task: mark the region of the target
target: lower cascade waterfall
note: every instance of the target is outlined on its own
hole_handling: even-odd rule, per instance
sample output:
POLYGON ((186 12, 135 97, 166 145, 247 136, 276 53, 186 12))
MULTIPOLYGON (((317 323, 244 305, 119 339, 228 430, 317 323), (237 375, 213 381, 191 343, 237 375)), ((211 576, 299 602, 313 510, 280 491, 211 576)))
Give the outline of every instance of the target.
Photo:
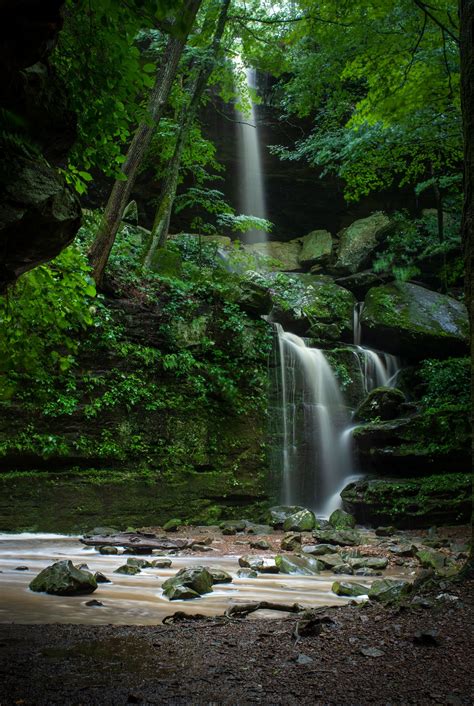
MULTIPOLYGON (((290 505, 295 504, 310 508, 320 517, 326 517, 341 504, 340 493, 346 484, 360 475, 353 448, 352 433, 356 427, 352 421, 353 412, 348 406, 328 358, 321 349, 309 347, 304 339, 292 333, 285 332, 280 324, 274 324, 278 343, 275 363, 277 372, 276 381, 279 418, 279 470, 281 474, 280 499, 282 503, 290 505)), ((399 360, 394 356, 367 348, 357 344, 352 347, 358 362, 363 389, 366 394, 378 386, 393 386, 399 369, 399 360)), ((356 334, 356 341, 361 338, 356 334)))

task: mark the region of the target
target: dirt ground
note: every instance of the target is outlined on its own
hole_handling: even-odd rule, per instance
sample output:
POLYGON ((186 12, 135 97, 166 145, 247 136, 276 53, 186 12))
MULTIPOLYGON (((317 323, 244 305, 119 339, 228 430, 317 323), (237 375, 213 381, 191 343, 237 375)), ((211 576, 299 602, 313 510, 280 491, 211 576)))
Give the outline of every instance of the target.
POLYGON ((154 627, 55 625, 0 625, 0 704, 120 705, 125 704, 210 704, 353 705, 377 704, 395 706, 409 704, 465 705, 474 703, 473 650, 474 581, 437 586, 415 606, 386 609, 373 603, 323 609, 318 618, 329 618, 318 622, 310 635, 295 637, 296 616, 280 619, 188 619, 154 627))

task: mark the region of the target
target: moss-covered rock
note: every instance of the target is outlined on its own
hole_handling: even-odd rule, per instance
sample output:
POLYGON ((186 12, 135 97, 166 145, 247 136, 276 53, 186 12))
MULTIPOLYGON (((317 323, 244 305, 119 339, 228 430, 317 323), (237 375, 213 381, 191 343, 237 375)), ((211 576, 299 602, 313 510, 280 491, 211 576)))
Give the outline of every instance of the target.
POLYGON ((380 420, 384 421, 394 419, 400 416, 402 412, 404 403, 406 398, 403 392, 395 388, 380 387, 372 390, 359 406, 355 412, 354 417, 354 421, 367 421, 380 420))
POLYGON ((339 240, 339 246, 336 261, 332 269, 339 275, 347 275, 352 274, 369 265, 380 243, 390 226, 390 219, 384 214, 379 212, 365 218, 357 220, 338 234, 339 240))
POLYGON ((282 271, 286 272, 297 271, 301 269, 301 265, 299 260, 302 244, 302 238, 297 238, 292 240, 284 242, 278 241, 272 241, 263 243, 243 244, 243 249, 266 260, 271 264, 262 263, 262 267, 266 267, 274 271, 282 271))
POLYGON ((325 230, 316 230, 311 232, 302 238, 302 246, 299 255, 299 261, 303 267, 307 267, 317 265, 323 265, 327 263, 331 257, 333 246, 333 239, 331 234, 325 230))
POLYGON ((280 573, 294 575, 317 575, 323 567, 323 564, 316 559, 310 556, 286 555, 276 555, 275 561, 280 573))
POLYGON ((44 592, 49 594, 66 596, 73 595, 89 594, 97 589, 97 581, 93 574, 88 571, 77 569, 70 560, 64 560, 55 563, 41 571, 31 582, 29 585, 30 590, 36 592, 44 592))
POLYGON ((343 530, 329 529, 316 529, 313 533, 314 537, 321 543, 331 544, 341 546, 358 546, 361 542, 360 534, 354 530, 348 529, 343 530))
POLYGON ((163 530, 166 532, 175 532, 180 528, 183 523, 181 519, 177 518, 172 518, 166 522, 163 526, 163 530))
POLYGON ((370 599, 384 604, 388 604, 398 602, 409 594, 411 590, 411 585, 408 581, 392 579, 381 579, 373 582, 368 593, 370 599))
POLYGON ((466 309, 464 304, 446 295, 440 294, 411 283, 398 282, 371 289, 367 294, 361 320, 363 340, 369 345, 392 353, 417 359, 429 357, 443 357, 463 354, 467 351, 468 322, 466 309))
POLYGON ((352 597, 356 597, 368 594, 369 588, 364 586, 361 584, 336 581, 333 583, 331 588, 332 592, 339 596, 352 597))
POLYGON ((212 592, 213 579, 211 573, 204 567, 183 568, 173 577, 165 581, 162 586, 164 594, 171 600, 194 598, 208 593, 212 592))
POLYGON ((316 519, 313 512, 307 509, 303 509, 287 517, 283 524, 284 531, 294 531, 301 532, 313 530, 316 526, 316 519))
POLYGON ((454 473, 423 478, 390 480, 378 479, 357 481, 346 486, 341 495, 345 506, 354 514, 360 523, 376 525, 389 523, 399 528, 427 527, 435 525, 466 523, 470 517, 472 502, 472 480, 470 474, 458 474, 454 473))
POLYGON ((418 560, 423 568, 430 569, 437 571, 444 568, 447 562, 447 557, 443 554, 441 552, 437 552, 430 549, 424 549, 422 548, 417 551, 415 555, 418 560))
POLYGON ((304 507, 295 505, 280 505, 269 508, 267 517, 269 524, 275 528, 282 528, 284 523, 286 519, 305 509, 304 507))
POLYGON ((129 575, 131 576, 139 574, 141 570, 140 566, 136 565, 131 565, 127 563, 127 564, 121 566, 117 568, 114 572, 115 573, 125 575, 129 575))
POLYGON ((343 529, 352 529, 356 526, 356 521, 354 517, 345 511, 340 509, 336 509, 329 518, 329 524, 334 528, 338 530, 343 529))

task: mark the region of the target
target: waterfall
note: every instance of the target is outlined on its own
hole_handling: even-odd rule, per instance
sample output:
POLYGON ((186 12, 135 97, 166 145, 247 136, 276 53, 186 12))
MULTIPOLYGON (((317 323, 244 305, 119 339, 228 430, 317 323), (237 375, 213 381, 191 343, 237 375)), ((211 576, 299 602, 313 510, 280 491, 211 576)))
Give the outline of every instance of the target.
MULTIPOLYGON (((265 203, 259 129, 257 119, 257 108, 251 100, 250 111, 250 116, 236 110, 239 177, 239 209, 241 214, 266 219, 267 215, 265 203)), ((246 240, 251 242, 265 240, 266 233, 253 229, 246 233, 246 240)), ((256 70, 251 68, 245 68, 247 87, 256 89, 256 70)))
POLYGON ((361 345, 362 340, 361 323, 361 318, 364 306, 364 302, 358 302, 354 307, 353 318, 354 340, 355 349, 354 352, 358 361, 364 386, 364 390, 366 394, 376 387, 394 387, 400 370, 400 363, 399 358, 391 354, 381 351, 377 351, 361 345))
POLYGON ((282 501, 286 504, 299 504, 311 508, 320 515, 327 515, 340 505, 339 493, 346 478, 354 473, 351 444, 351 435, 347 433, 350 417, 335 376, 323 352, 315 348, 309 348, 302 339, 295 335, 284 331, 280 325, 276 324, 279 354, 282 439, 281 443, 282 457, 282 501))

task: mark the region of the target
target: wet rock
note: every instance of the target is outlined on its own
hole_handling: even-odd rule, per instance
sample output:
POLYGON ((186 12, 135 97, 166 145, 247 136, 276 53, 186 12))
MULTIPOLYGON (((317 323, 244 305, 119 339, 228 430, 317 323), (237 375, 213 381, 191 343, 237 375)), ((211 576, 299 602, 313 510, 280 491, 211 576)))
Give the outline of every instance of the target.
POLYGON ((363 339, 368 345, 396 354, 418 359, 433 356, 439 357, 461 355, 467 352, 468 321, 466 308, 463 303, 446 295, 438 293, 408 282, 396 282, 371 289, 367 294, 361 320, 363 339))
POLYGON ((205 545, 195 544, 191 546, 191 550, 195 552, 208 553, 214 551, 212 547, 207 546, 205 545))
POLYGON ((362 568, 354 570, 354 575, 359 576, 365 577, 378 576, 382 576, 381 572, 371 568, 362 568))
POLYGON ((232 576, 227 572, 221 569, 210 567, 206 567, 207 571, 212 575, 213 584, 217 584, 232 583, 232 576))
POLYGON ((397 556, 402 557, 413 557, 417 551, 417 547, 413 545, 405 544, 401 544, 399 545, 390 545, 388 548, 389 551, 397 556))
POLYGON ((165 581, 162 586, 163 592, 170 600, 185 599, 194 598, 212 592, 213 578, 210 572, 204 567, 183 568, 173 577, 165 581))
POLYGON ((322 555, 318 556, 318 560, 322 563, 325 569, 335 570, 333 569, 346 563, 344 561, 339 554, 328 554, 326 555, 322 555))
POLYGON ((195 546, 203 545, 207 547, 209 547, 213 542, 214 541, 212 536, 208 535, 204 536, 205 537, 194 539, 192 541, 192 548, 195 546))
POLYGON ((254 570, 249 568, 242 568, 237 571, 237 577, 240 578, 256 578, 258 577, 258 573, 254 570))
POLYGON ((332 253, 333 243, 332 235, 327 230, 315 230, 302 238, 302 246, 299 255, 299 262, 304 267, 309 267, 317 264, 321 265, 327 263, 332 253))
POLYGON ((279 571, 274 559, 265 557, 261 557, 253 555, 247 555, 239 558, 239 565, 244 568, 249 568, 260 573, 278 573, 279 571))
POLYGON ((340 574, 347 575, 351 575, 355 572, 354 571, 351 565, 345 562, 335 566, 333 569, 333 573, 338 575, 340 574))
POLYGON ((152 568, 164 569, 169 568, 172 566, 172 560, 166 559, 156 559, 158 560, 153 560, 151 563, 152 568))
POLYGON ((18 566, 13 570, 20 571, 27 571, 30 569, 26 566, 18 566))
POLYGON ((437 538, 429 538, 423 540, 423 544, 428 547, 431 548, 435 549, 439 548, 448 547, 449 545, 449 540, 445 539, 437 538))
POLYGON ((237 300, 238 305, 246 312, 259 316, 269 314, 272 307, 272 298, 269 289, 258 282, 247 280, 242 280, 239 285, 239 292, 237 300))
POLYGON ((313 533, 313 535, 319 542, 342 546, 357 546, 361 544, 361 537, 359 533, 354 530, 320 530, 316 529, 313 533))
POLYGON ((78 595, 91 593, 97 589, 97 582, 93 574, 76 568, 70 560, 62 560, 46 568, 42 571, 33 579, 29 585, 30 590, 37 592, 43 592, 55 595, 78 595))
POLYGON ((368 593, 370 599, 386 604, 395 602, 403 598, 409 594, 411 590, 411 585, 408 581, 393 579, 381 579, 373 582, 368 593))
POLYGON ((376 273, 371 270, 364 270, 364 271, 343 277, 336 278, 335 283, 340 286, 352 292, 358 301, 363 301, 367 293, 371 288, 385 284, 393 279, 392 275, 385 273, 376 273))
POLYGON ((173 532, 178 531, 178 529, 182 526, 183 522, 178 518, 174 518, 169 520, 163 525, 163 530, 167 532, 173 532))
POLYGON ((368 594, 369 588, 361 584, 337 581, 332 584, 332 592, 339 596, 356 597, 368 594))
POLYGON ((153 563, 148 561, 149 560, 133 558, 129 558, 128 560, 127 558, 127 565, 135 567, 138 567, 139 569, 146 568, 151 568, 153 567, 153 563))
POLYGON ((428 549, 418 549, 415 555, 418 560, 423 568, 428 569, 432 569, 438 571, 446 566, 446 556, 438 552, 428 549))
POLYGON ((301 549, 301 535, 293 533, 287 533, 281 541, 281 549, 287 551, 295 551, 301 549))
POLYGON ((310 531, 314 529, 316 525, 316 519, 314 513, 308 509, 303 509, 287 517, 283 524, 283 529, 286 531, 298 531, 296 532, 310 531))
POLYGON ((111 583, 110 579, 107 578, 103 573, 99 572, 94 572, 94 577, 97 583, 111 583))
POLYGON ((377 570, 381 570, 385 569, 388 565, 388 559, 384 557, 358 557, 356 558, 348 558, 347 561, 352 567, 355 570, 359 569, 366 568, 377 570))
POLYGON ((255 549, 268 550, 271 548, 269 543, 268 542, 268 541, 261 539, 263 540, 258 540, 250 542, 250 547, 255 549))
POLYGON ((354 517, 350 514, 340 509, 336 509, 329 518, 329 523, 333 528, 339 530, 352 529, 356 526, 356 521, 354 517))
POLYGON ((98 548, 98 552, 103 555, 117 555, 119 552, 117 547, 113 546, 102 546, 98 548))
POLYGON ((375 535, 379 537, 389 537, 396 533, 396 529, 392 526, 388 526, 384 527, 382 526, 375 529, 375 535))
POLYGON ((268 520, 269 524, 275 528, 282 528, 284 523, 286 519, 296 514, 301 511, 305 510, 305 508, 301 506, 293 506, 282 505, 278 506, 274 506, 269 509, 269 515, 268 520))
POLYGON ((310 556, 305 557, 294 555, 277 555, 275 558, 275 563, 278 568, 280 573, 294 575, 317 575, 323 567, 322 563, 310 556))
POLYGON ((394 419, 403 415, 403 406, 406 400, 404 393, 396 388, 383 387, 379 387, 370 391, 368 395, 362 402, 356 410, 354 416, 354 421, 369 421, 380 420, 384 421, 394 419))
POLYGON ((137 566, 129 565, 128 563, 117 568, 114 572, 115 573, 126 575, 135 575, 140 573, 141 569, 137 566))
POLYGON ((89 607, 102 607, 103 605, 103 603, 101 601, 94 599, 91 600, 86 602, 85 605, 89 607))
POLYGON ((232 535, 238 532, 244 532, 248 524, 247 520, 232 520, 228 521, 224 521, 219 525, 221 529, 223 534, 232 535))
POLYGON ((247 534, 258 535, 267 535, 273 533, 273 527, 267 525, 251 523, 247 523, 246 532, 247 534))
POLYGON ((390 228, 390 220, 385 214, 378 212, 356 221, 338 233, 339 243, 337 258, 332 270, 339 275, 351 275, 369 265, 376 250, 390 228))
POLYGON ((305 545, 302 549, 303 553, 308 554, 315 556, 320 556, 324 555, 338 552, 336 545, 326 544, 318 544, 316 545, 305 545))

